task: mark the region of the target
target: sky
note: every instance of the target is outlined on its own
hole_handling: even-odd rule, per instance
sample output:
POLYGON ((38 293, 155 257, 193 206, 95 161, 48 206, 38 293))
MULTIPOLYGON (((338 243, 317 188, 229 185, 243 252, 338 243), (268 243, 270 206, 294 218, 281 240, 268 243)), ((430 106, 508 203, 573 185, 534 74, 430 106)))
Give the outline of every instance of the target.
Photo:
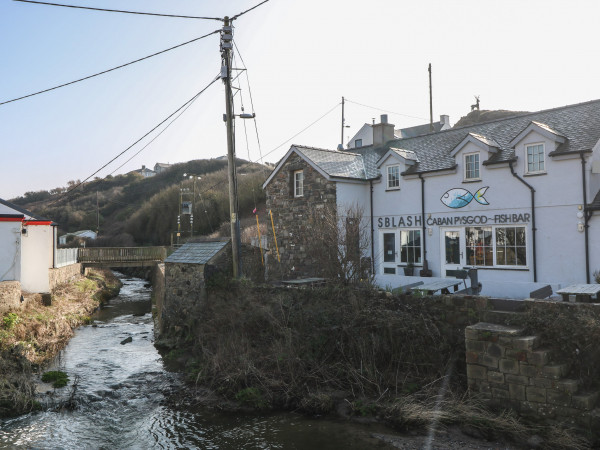
MULTIPOLYGON (((386 113, 398 129, 429 122, 428 64, 432 63, 434 120, 447 113, 452 124, 468 113, 476 95, 480 96, 480 108, 537 111, 600 98, 597 22, 600 15, 598 0, 409 0, 301 0, 271 0, 235 20, 236 68, 246 68, 236 80, 235 112, 256 113, 256 121, 236 119, 236 156, 253 161, 276 162, 295 144, 335 149, 341 140, 341 97, 346 97, 344 144, 364 125, 386 113)), ((0 106, 0 198, 9 199, 29 191, 46 190, 89 177, 138 140, 208 85, 220 72, 219 38, 217 34, 121 69, 79 83, 0 106)), ((0 0, 0 103, 118 66, 222 28, 220 21, 145 16, 74 9, 0 0)), ((167 164, 226 155, 224 84, 217 80, 165 130, 164 125, 94 176, 116 175, 160 162, 167 164)), ((256 5, 262 0, 53 0, 57 3, 112 9, 216 17, 232 16, 256 5)))

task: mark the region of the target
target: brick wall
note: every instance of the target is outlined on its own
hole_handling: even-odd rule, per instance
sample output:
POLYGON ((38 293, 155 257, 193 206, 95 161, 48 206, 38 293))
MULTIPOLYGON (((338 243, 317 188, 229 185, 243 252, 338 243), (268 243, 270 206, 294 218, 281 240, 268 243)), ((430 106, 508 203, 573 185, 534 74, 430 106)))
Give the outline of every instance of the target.
POLYGON ((317 258, 308 254, 304 239, 311 239, 311 230, 308 219, 313 210, 322 208, 327 205, 336 206, 336 184, 326 179, 295 153, 287 161, 266 188, 266 202, 267 210, 272 210, 279 251, 281 262, 278 264, 272 232, 268 234, 270 254, 269 278, 273 280, 299 278, 309 276, 319 276, 322 272, 317 258), (303 197, 293 197, 293 172, 297 170, 304 170, 304 188, 303 197))

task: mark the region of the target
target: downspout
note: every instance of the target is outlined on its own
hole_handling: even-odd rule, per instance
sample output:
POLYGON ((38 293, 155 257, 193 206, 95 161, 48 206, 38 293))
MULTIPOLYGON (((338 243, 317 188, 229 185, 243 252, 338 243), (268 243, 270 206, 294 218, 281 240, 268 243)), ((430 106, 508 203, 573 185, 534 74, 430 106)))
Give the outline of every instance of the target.
POLYGON ((428 271, 427 255, 426 236, 425 210, 425 180, 419 172, 419 178, 421 181, 421 204, 422 226, 422 231, 423 253, 423 271, 426 272, 428 271))
POLYGON ((372 275, 376 274, 375 273, 374 252, 374 228, 373 205, 373 181, 369 179, 370 185, 370 211, 371 233, 371 265, 372 275))
POLYGON ((536 233, 535 206, 535 189, 522 178, 517 175, 514 170, 513 165, 513 161, 509 162, 509 167, 512 175, 529 188, 531 193, 531 204, 532 226, 532 237, 533 259, 533 281, 537 283, 537 271, 536 248, 536 233))
POLYGON ((589 284, 590 282, 590 272, 589 249, 589 225, 590 213, 587 209, 586 175, 585 170, 585 158, 582 151, 580 155, 582 166, 582 185, 583 197, 584 219, 585 250, 586 270, 586 283, 589 284))

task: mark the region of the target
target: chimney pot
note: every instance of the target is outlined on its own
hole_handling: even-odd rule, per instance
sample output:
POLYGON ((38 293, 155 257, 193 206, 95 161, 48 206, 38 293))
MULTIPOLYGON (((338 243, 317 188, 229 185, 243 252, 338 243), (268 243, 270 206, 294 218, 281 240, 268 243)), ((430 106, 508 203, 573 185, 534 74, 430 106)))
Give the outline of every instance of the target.
POLYGON ((380 116, 381 120, 382 125, 383 124, 387 124, 388 122, 388 116, 387 114, 383 114, 380 116))

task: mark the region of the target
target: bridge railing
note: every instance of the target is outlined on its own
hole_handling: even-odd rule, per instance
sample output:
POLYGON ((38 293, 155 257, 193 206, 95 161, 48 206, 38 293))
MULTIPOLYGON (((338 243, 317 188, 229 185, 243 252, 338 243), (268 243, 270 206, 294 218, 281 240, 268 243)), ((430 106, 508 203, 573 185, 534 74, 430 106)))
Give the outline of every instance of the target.
POLYGON ((79 248, 78 259, 80 263, 102 263, 125 262, 158 261, 163 261, 166 257, 167 251, 165 247, 93 247, 91 248, 79 248))

